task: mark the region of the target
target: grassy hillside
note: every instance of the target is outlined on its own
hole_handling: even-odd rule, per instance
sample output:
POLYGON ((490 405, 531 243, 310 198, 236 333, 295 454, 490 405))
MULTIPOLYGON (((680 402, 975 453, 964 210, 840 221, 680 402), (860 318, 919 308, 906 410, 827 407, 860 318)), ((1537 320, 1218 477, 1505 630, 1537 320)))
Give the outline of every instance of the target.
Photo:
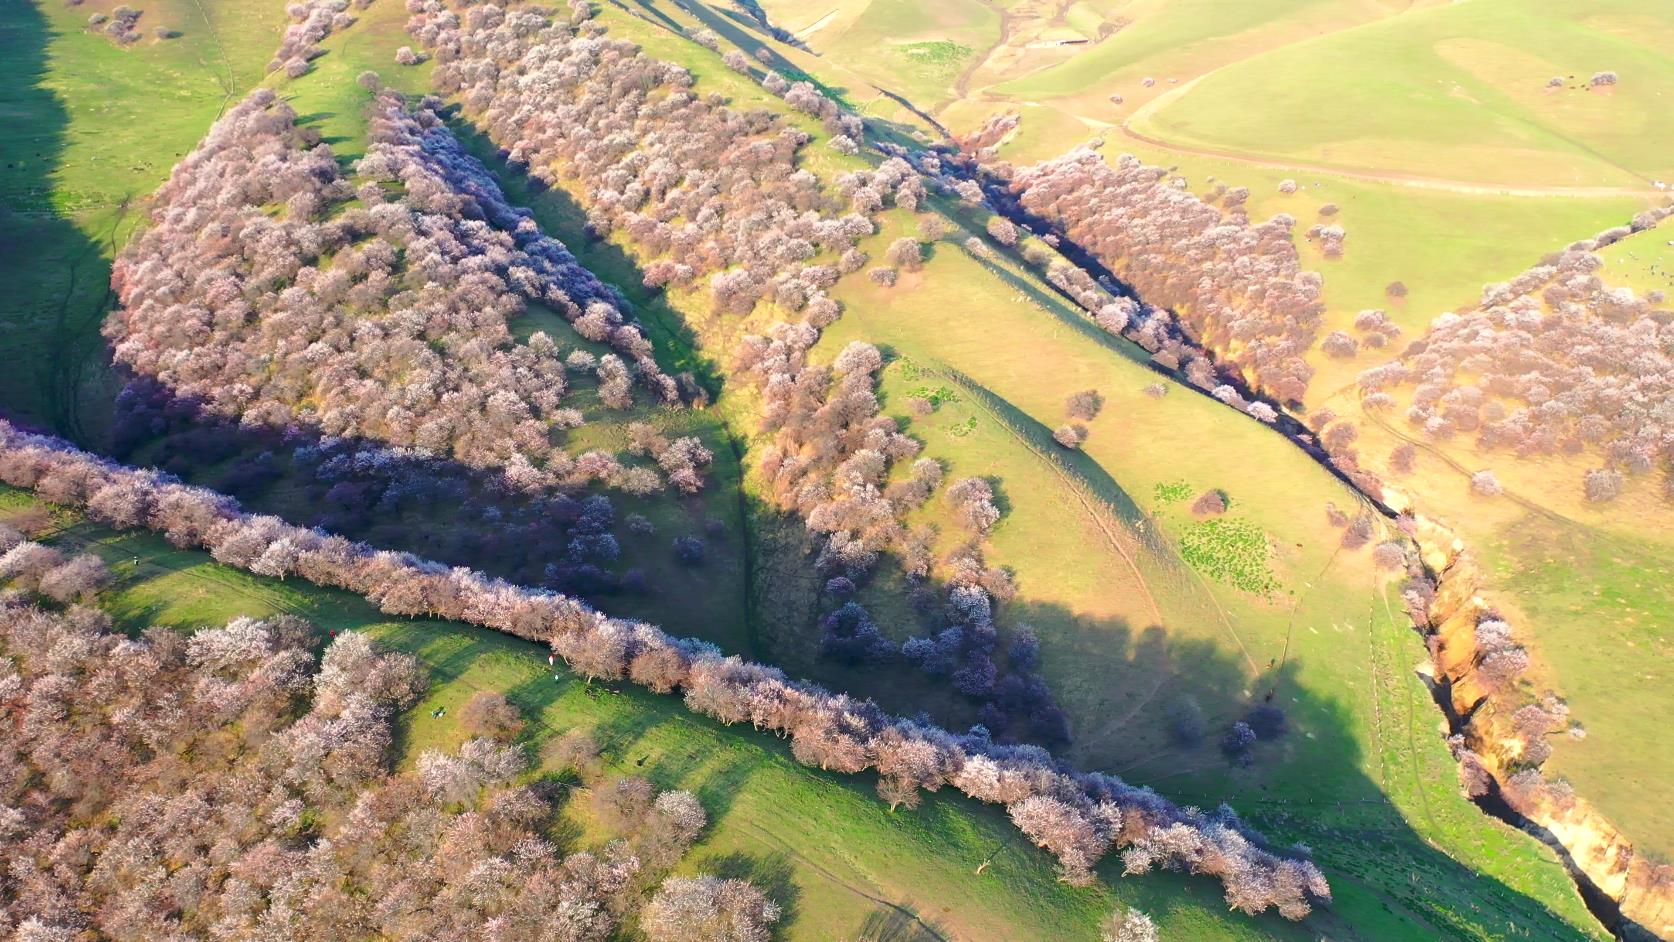
POLYGON ((1412 172, 1426 166, 1448 178, 1499 185, 1634 186, 1668 173, 1669 130, 1654 119, 1674 86, 1674 63, 1668 62, 1658 31, 1622 28, 1628 23, 1665 18, 1663 4, 1624 0, 1582 9, 1563 4, 1484 1, 1431 8, 1246 59, 1213 73, 1132 123, 1136 129, 1186 145, 1356 169, 1412 172), (1590 87, 1591 76, 1608 70, 1625 77, 1618 85, 1590 87), (1561 86, 1547 86, 1553 76, 1565 79, 1561 86))
MULTIPOLYGON (((96 542, 116 560, 142 556, 114 599, 118 610, 184 625, 218 619, 244 605, 295 606, 331 627, 363 626, 424 657, 443 681, 408 721, 407 751, 457 734, 434 706, 459 703, 476 687, 503 689, 549 729, 585 724, 603 728, 621 768, 645 768, 660 784, 689 784, 725 809, 706 850, 780 868, 797 891, 791 938, 841 938, 901 902, 943 928, 942 938, 1084 938, 1118 891, 1159 918, 1166 938, 1585 938, 1597 932, 1552 854, 1527 837, 1489 821, 1459 795, 1436 713, 1412 669, 1425 655, 1402 618, 1396 588, 1325 522, 1325 502, 1356 509, 1355 496, 1268 429, 1183 388, 1155 400, 1136 352, 1092 329, 1015 259, 979 260, 958 245, 967 232, 935 245, 924 272, 886 290, 856 278, 841 283, 846 313, 822 341, 821 356, 861 338, 887 348, 886 407, 955 475, 995 475, 1007 512, 992 541, 991 561, 1013 567, 1021 595, 1002 611, 1007 623, 1031 622, 1043 637, 1043 670, 1078 730, 1074 756, 1185 801, 1230 801, 1263 831, 1280 841, 1306 841, 1333 881, 1337 902, 1300 927, 1226 916, 1216 894, 1198 880, 1121 880, 1110 863, 1100 890, 1070 891, 1052 881, 1044 857, 1022 847, 993 813, 939 800, 892 816, 866 794, 867 784, 836 783, 790 761, 779 743, 689 719, 669 700, 591 690, 547 674, 533 650, 496 636, 443 624, 385 621, 353 599, 231 574, 145 537, 116 536, 79 526, 62 537, 96 542), (1253 702, 1268 700, 1286 710, 1290 731, 1258 749, 1251 768, 1231 766, 1215 749, 1214 736, 1253 702), (1082 452, 1065 452, 1049 440, 1069 393, 1096 387, 1108 400, 1082 452), (1170 712, 1193 700, 1213 730, 1205 744, 1176 746, 1164 732, 1170 712), (1205 528, 1180 492, 1195 496, 1214 487, 1228 492, 1234 524, 1205 528), (930 416, 911 419, 904 399, 931 388, 943 405, 930 416), (1268 594, 1240 589, 1232 571, 1275 586, 1268 594), (976 865, 1000 847, 1003 851, 979 878, 976 865)), ((925 691, 907 673, 846 672, 816 658, 808 630, 814 588, 798 522, 763 512, 756 482, 718 480, 710 500, 731 497, 738 569, 703 586, 703 576, 635 612, 895 707, 931 709, 956 721, 968 705, 925 691)), ((560 190, 536 196, 506 182, 595 272, 623 287, 653 328, 660 360, 708 376, 720 399, 700 418, 717 440, 747 441, 754 429, 750 395, 723 382, 721 367, 740 333, 779 314, 764 306, 748 323, 712 315, 704 299, 641 288, 632 248, 581 238, 578 206, 560 190)), ((366 68, 406 91, 423 91, 426 69, 392 64, 405 13, 385 0, 327 44, 311 75, 277 86, 346 156, 363 136, 366 93, 352 79, 366 68)), ((677 33, 709 22, 760 41, 746 25, 691 4, 642 3, 643 19, 606 6, 602 20, 661 56, 689 64, 701 90, 772 101, 677 33)), ((65 33, 40 48, 37 69, 17 87, 50 89, 59 69, 146 51, 95 47, 105 39, 65 33)), ((64 92, 58 160, 85 174, 91 157, 62 143, 134 122, 134 112, 84 122, 77 111, 88 90, 64 92)), ((911 617, 886 573, 866 600, 890 630, 904 636, 911 617)), ((147 193, 174 159, 156 142, 125 126, 127 149, 159 165, 131 182, 147 193)), ((54 336, 92 343, 85 315, 77 330, 33 316, 26 322, 43 347, 54 336)), ((47 416, 54 386, 38 378, 6 408, 47 416)), ((931 43, 977 14, 901 28, 931 43)), ((867 248, 875 257, 912 223, 899 211, 867 248)), ((247 26, 254 38, 243 62, 264 63, 275 33, 247 26)), ((855 164, 822 146, 808 150, 819 174, 855 164)), ((52 218, 66 232, 90 241, 93 220, 52 218)), ((179 130, 181 153, 215 116, 206 99, 195 131, 179 130)), ((21 38, 41 25, 8 8, 21 38)), ((1445 203, 1432 213, 1438 231, 1451 217, 1445 203)))
POLYGON ((110 12, 118 3, 94 0, 80 5, 22 2, 0 7, 0 112, 7 116, 8 131, 0 141, 0 275, 10 287, 0 305, 0 320, 18 367, 0 375, 0 399, 12 414, 31 418, 79 437, 100 432, 99 397, 109 391, 99 371, 101 343, 96 332, 109 303, 109 262, 143 216, 143 203, 177 160, 192 148, 225 106, 255 84, 278 41, 283 5, 162 0, 145 4, 139 24, 145 38, 126 48, 87 26, 90 15, 110 12), (179 34, 157 39, 156 27, 179 34))
MULTIPOLYGON (((1510 278, 1564 245, 1624 222, 1660 196, 1651 184, 1674 178, 1666 128, 1654 125, 1674 89, 1666 48, 1674 27, 1667 5, 1629 0, 1582 7, 1488 1, 1464 4, 1254 3, 1210 16, 1191 1, 1092 5, 1131 21, 1103 42, 1006 56, 1007 35, 995 40, 992 59, 1016 68, 999 83, 970 82, 965 96, 937 112, 956 132, 1001 110, 1018 110, 1024 120, 1001 154, 1015 161, 1043 160, 1098 135, 1108 156, 1128 152, 1177 171, 1201 194, 1220 184, 1250 187, 1253 218, 1288 212, 1303 230, 1317 221, 1342 225, 1348 234, 1345 257, 1333 261, 1302 242, 1304 265, 1325 275, 1326 329, 1346 329, 1361 309, 1382 308, 1405 331, 1393 348, 1418 339, 1436 315, 1474 302, 1484 284, 1510 278), (1590 86, 1594 72, 1618 72, 1617 85, 1590 86), (1403 299, 1385 293, 1397 280, 1408 289, 1403 299), (1285 179, 1298 184, 1294 195, 1278 191, 1285 179)), ((1535 689, 1560 691, 1590 735, 1558 743, 1551 766, 1651 852, 1667 854, 1671 830, 1653 797, 1667 754, 1646 721, 1665 699, 1669 600, 1664 590, 1668 511, 1654 476, 1634 480, 1622 501, 1602 509, 1582 501, 1578 476, 1597 456, 1529 462, 1431 442, 1414 474, 1391 479, 1420 511, 1451 524, 1493 574, 1491 601, 1511 614, 1537 647, 1535 689), (1488 502, 1468 494, 1468 472, 1491 466, 1507 484, 1508 498, 1488 502), (1623 651, 1632 651, 1637 670, 1618 669, 1623 651)), ((1384 354, 1366 349, 1344 361, 1316 354, 1310 404, 1357 417, 1363 458, 1376 467, 1401 439, 1361 413, 1345 387, 1384 354)), ((1674 287, 1667 234, 1653 231, 1609 248, 1602 278, 1642 293, 1674 287)), ((850 16, 804 34, 816 53, 832 47, 864 21, 850 16)), ((1021 36, 1044 5, 1016 4, 1006 24, 1021 36)), ((939 319, 931 336, 946 345, 957 331, 939 319)), ((1095 425, 1089 457, 1110 437, 1095 425)), ((969 347, 950 360, 971 373, 969 347)), ((893 307, 886 323, 899 332, 906 322, 893 307)), ((1012 341, 1038 347, 1042 339, 1018 333, 1012 341)), ((867 60, 844 59, 843 68, 866 69, 867 60)), ((994 338, 985 319, 976 336, 994 338)))

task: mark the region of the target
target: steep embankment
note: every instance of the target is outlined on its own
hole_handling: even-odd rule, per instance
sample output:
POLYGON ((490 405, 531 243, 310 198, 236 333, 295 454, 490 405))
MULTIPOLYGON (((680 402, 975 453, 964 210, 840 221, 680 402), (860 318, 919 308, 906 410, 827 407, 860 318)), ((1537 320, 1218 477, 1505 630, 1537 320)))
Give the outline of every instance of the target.
POLYGON ((1562 851, 1589 904, 1609 928, 1626 938, 1674 936, 1674 897, 1664 869, 1635 852, 1633 842, 1581 796, 1558 799, 1545 789, 1527 799, 1503 798, 1509 779, 1528 765, 1517 760, 1524 740, 1512 726, 1511 713, 1476 669, 1482 657, 1475 627, 1490 611, 1482 596, 1483 573, 1463 541, 1438 522, 1419 517, 1413 533, 1427 569, 1436 576, 1436 593, 1426 622, 1416 625, 1427 639, 1438 703, 1448 715, 1450 726, 1495 780, 1494 790, 1478 801, 1485 809, 1526 827, 1562 851))

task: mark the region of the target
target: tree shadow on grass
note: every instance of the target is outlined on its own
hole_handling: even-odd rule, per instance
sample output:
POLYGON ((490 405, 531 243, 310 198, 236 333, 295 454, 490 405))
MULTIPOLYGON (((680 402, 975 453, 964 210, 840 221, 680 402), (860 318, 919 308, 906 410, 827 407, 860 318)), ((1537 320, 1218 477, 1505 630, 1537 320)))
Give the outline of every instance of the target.
POLYGON ((856 942, 945 942, 946 937, 921 921, 913 914, 900 908, 880 908, 869 914, 861 925, 856 942))
MULTIPOLYGON (((0 371, 0 414, 43 426, 79 442, 87 442, 101 430, 100 412, 109 405, 100 369, 104 344, 98 330, 110 302, 108 247, 89 238, 59 206, 82 195, 58 193, 70 116, 62 97, 49 86, 49 43, 56 33, 35 2, 20 0, 0 5, 0 113, 7 115, 7 130, 0 138, 0 277, 7 285, 0 303, 0 337, 9 367, 0 371)), ((119 207, 112 222, 113 236, 126 214, 126 206, 119 207)))

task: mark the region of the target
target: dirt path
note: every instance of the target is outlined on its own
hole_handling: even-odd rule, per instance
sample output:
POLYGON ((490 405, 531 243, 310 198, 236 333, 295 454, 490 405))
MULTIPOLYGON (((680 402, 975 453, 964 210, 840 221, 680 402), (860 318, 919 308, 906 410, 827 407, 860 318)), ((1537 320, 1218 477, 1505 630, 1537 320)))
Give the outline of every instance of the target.
POLYGON ((192 0, 197 10, 215 47, 225 73, 224 77, 216 79, 223 89, 223 99, 221 107, 217 114, 217 121, 224 114, 226 109, 236 95, 233 66, 211 16, 202 0, 192 0))

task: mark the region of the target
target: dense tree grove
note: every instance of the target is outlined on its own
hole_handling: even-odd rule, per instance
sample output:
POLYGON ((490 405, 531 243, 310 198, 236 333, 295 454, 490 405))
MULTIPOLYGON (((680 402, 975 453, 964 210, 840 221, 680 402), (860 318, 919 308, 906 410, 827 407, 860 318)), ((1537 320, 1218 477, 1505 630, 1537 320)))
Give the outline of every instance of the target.
POLYGON ((512 488, 526 492, 599 483, 643 492, 653 468, 629 468, 607 453, 569 457, 553 437, 584 422, 580 411, 563 404, 572 371, 544 332, 515 344, 506 324, 532 302, 562 312, 586 338, 609 343, 616 352, 587 360, 607 407, 625 408, 633 378, 664 403, 677 400, 676 384, 658 369, 643 333, 624 319, 616 297, 522 211, 510 207, 484 167, 464 153, 431 109, 408 110, 389 93, 376 101, 371 143, 354 180, 341 174, 331 153, 270 90, 258 90, 224 117, 160 190, 151 226, 122 253, 112 273, 122 307, 106 326, 119 363, 218 414, 273 428, 300 422, 326 435, 370 439, 502 472, 512 488))
MULTIPOLYGON (((1609 501, 1621 490, 1621 476, 1674 469, 1674 352, 1674 321, 1655 313, 1653 300, 1606 284, 1598 273, 1604 261, 1592 250, 1627 233, 1613 230, 1556 254, 1509 282, 1487 286, 1477 307, 1441 316, 1401 360, 1362 372, 1359 385, 1369 394, 1411 387, 1405 419, 1433 440, 1473 436, 1478 448, 1505 451, 1522 458, 1599 451, 1607 467, 1588 471, 1583 488, 1588 501, 1609 501)), ((1648 228, 1674 210, 1666 207, 1637 217, 1635 227, 1648 228)))
MULTIPOLYGON (((425 752, 411 772, 391 774, 394 714, 415 702, 424 685, 420 665, 409 656, 379 652, 362 634, 339 635, 316 662, 310 626, 288 615, 264 621, 243 618, 189 635, 155 627, 128 639, 95 609, 45 610, 13 590, 0 599, 0 778, 0 932, 19 940, 138 939, 447 940, 489 938, 511 942, 602 942, 642 904, 645 888, 681 857, 706 822, 700 805, 683 791, 660 795, 599 851, 563 853, 543 835, 556 810, 550 787, 516 783, 527 764, 522 748, 491 738, 468 739, 456 753, 425 752)), ((773 904, 741 882, 728 894, 754 902, 758 920, 773 914, 773 904)), ((667 885, 643 910, 651 919, 667 885)))
POLYGON ((1320 276, 1302 270, 1292 236, 1295 219, 1284 215, 1253 225, 1239 202, 1223 210, 1170 183, 1167 171, 1124 154, 1113 167, 1092 150, 1082 148, 1056 159, 1017 170, 1010 184, 1027 212, 1061 226, 1068 237, 1114 270, 1153 304, 1176 311, 1197 342, 1243 370, 1255 386, 1284 401, 1300 401, 1313 372, 1304 359, 1320 328, 1323 311, 1320 276))
MULTIPOLYGON (((706 643, 671 636, 650 625, 610 618, 559 594, 517 587, 467 569, 447 567, 241 512, 233 501, 150 472, 125 469, 44 436, 29 435, 0 422, 0 480, 57 502, 84 508, 94 519, 113 526, 154 528, 178 545, 208 548, 218 561, 270 577, 294 576, 360 593, 392 615, 432 615, 477 624, 550 644, 577 672, 607 680, 627 679, 655 690, 681 692, 689 709, 725 723, 745 722, 791 737, 794 755, 805 764, 849 774, 875 768, 892 794, 951 786, 977 800, 1008 805, 1033 839, 1059 857, 1067 878, 1077 880, 1111 848, 1122 848, 1124 865, 1132 873, 1163 866, 1216 876, 1225 883, 1228 903, 1251 914, 1273 907, 1296 919, 1330 894, 1324 877, 1310 861, 1266 851, 1227 808, 1210 814, 1174 806, 1155 793, 1103 773, 1074 773, 1037 747, 996 745, 977 729, 964 736, 886 714, 873 704, 790 679, 774 668, 725 656, 706 643)), ((345 672, 358 697, 375 695, 358 673, 345 672)), ((29 644, 29 651, 50 650, 52 645, 29 644)), ((157 688, 182 692, 185 684, 157 688)))
MULTIPOLYGON (((593 233, 602 236, 621 231, 649 258, 644 277, 648 286, 706 284, 717 309, 741 315, 765 298, 829 324, 837 307, 825 292, 842 272, 837 261, 875 229, 868 216, 888 204, 915 207, 924 192, 916 174, 903 161, 845 175, 836 197, 809 171, 797 168, 797 156, 810 137, 770 110, 728 108, 720 96, 694 92, 692 75, 680 66, 646 56, 632 43, 607 38, 585 2, 572 4, 569 18, 544 9, 472 4, 457 12, 441 0, 409 0, 409 31, 436 54, 436 83, 443 93, 457 95, 512 163, 548 185, 563 184, 580 195, 593 233)), ((845 114, 807 82, 788 83, 771 72, 767 86, 793 107, 821 118, 833 132, 860 137, 860 119, 845 114)))
MULTIPOLYGON (((808 363, 805 354, 819 336, 813 324, 778 324, 769 337, 745 337, 736 368, 761 386, 764 404, 763 423, 775 435, 760 462, 775 507, 798 513, 821 545, 815 564, 823 575, 840 577, 851 586, 866 577, 883 551, 896 553, 909 580, 922 583, 932 574, 932 533, 903 525, 905 515, 926 503, 943 480, 942 466, 932 459, 917 459, 903 475, 891 471, 917 456, 920 444, 900 432, 894 419, 880 414, 875 388, 883 354, 870 344, 852 341, 828 367, 808 363)), ((849 664, 882 662, 899 654, 932 677, 945 679, 978 704, 979 717, 998 736, 1018 729, 1047 742, 1066 742, 1070 733, 1066 717, 1039 676, 1013 663, 1003 679, 993 655, 1000 640, 993 610, 1015 592, 1008 574, 984 565, 974 544, 947 561, 945 603, 931 605, 929 635, 910 638, 897 652, 858 604, 847 602, 821 620, 821 651, 849 664)), ((950 487, 946 496, 956 518, 980 540, 1000 518, 989 482, 971 477, 950 487)))

